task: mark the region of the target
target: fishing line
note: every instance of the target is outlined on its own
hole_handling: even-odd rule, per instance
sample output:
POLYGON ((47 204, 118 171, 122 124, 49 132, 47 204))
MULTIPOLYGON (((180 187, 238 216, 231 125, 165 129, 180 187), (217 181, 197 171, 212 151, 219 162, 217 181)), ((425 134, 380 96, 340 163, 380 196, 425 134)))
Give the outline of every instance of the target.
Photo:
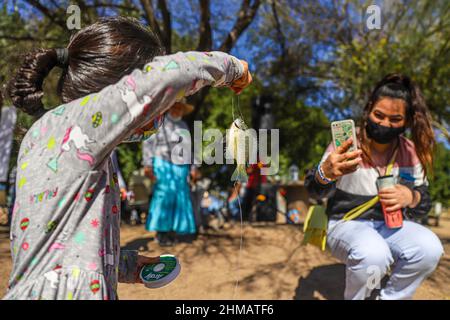
POLYGON ((233 124, 236 119, 234 115, 234 96, 231 97, 232 114, 232 123, 233 121, 233 124))
POLYGON ((234 189, 237 195, 238 205, 239 203, 240 219, 240 245, 239 249, 237 265, 236 272, 236 282, 232 299, 234 300, 237 293, 237 291, 239 284, 239 276, 240 266, 241 256, 243 245, 243 218, 241 205, 239 193, 236 186, 238 182, 239 181, 235 181, 234 185, 234 189))
MULTIPOLYGON (((236 281, 235 285, 232 299, 234 300, 236 296, 239 285, 239 276, 241 257, 243 246, 243 217, 241 203, 239 193, 237 189, 237 185, 238 181, 235 181, 234 186, 234 190, 237 196, 238 204, 239 204, 240 222, 240 241, 239 250, 236 269, 235 274, 236 275, 235 280, 236 281)), ((235 105, 234 102, 234 96, 232 96, 232 112, 233 124, 235 120, 236 120, 234 112, 235 105)), ((237 96, 237 100, 238 110, 243 120, 242 113, 240 112, 239 103, 239 96, 237 96)))
MULTIPOLYGON (((236 106, 238 114, 238 115, 245 123, 244 119, 240 106, 240 99, 238 95, 236 98, 237 99, 236 106)), ((236 119, 234 112, 235 106, 234 97, 233 95, 231 100, 232 110, 232 115, 233 123, 236 119)))
POLYGON ((244 118, 241 111, 240 104, 240 98, 238 94, 236 98, 237 100, 237 109, 242 120, 244 120, 244 118))

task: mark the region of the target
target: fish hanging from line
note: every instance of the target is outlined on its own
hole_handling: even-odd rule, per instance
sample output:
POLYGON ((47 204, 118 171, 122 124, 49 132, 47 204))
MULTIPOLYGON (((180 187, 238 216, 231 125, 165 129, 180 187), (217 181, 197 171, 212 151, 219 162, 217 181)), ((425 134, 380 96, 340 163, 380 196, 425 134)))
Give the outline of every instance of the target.
POLYGON ((249 153, 247 150, 245 141, 246 137, 246 131, 248 128, 243 119, 237 117, 233 122, 230 128, 227 133, 227 152, 230 157, 236 160, 237 166, 231 177, 231 181, 247 182, 248 178, 246 170, 246 164, 249 158, 249 153))

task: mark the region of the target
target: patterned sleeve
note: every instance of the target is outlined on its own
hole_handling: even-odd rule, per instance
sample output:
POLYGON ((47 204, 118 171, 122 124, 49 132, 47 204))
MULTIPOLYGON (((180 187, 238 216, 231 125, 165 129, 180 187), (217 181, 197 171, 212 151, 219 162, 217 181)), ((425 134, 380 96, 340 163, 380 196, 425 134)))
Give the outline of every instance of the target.
MULTIPOLYGON (((413 174, 412 178, 414 181, 414 183, 408 185, 411 189, 420 192, 420 201, 415 208, 406 208, 405 213, 407 217, 414 219, 419 219, 425 217, 429 212, 432 206, 432 203, 428 188, 429 183, 423 169, 423 168, 419 161, 413 168, 413 174)), ((402 182, 404 181, 406 177, 403 177, 402 182)))
MULTIPOLYGON (((311 196, 317 199, 320 199, 328 196, 335 188, 336 183, 334 182, 326 185, 322 184, 316 180, 317 167, 314 167, 307 172, 305 179, 305 186, 311 196)), ((319 163, 320 164, 327 159, 329 155, 334 149, 333 143, 330 143, 324 153, 319 163)))
POLYGON ((426 185, 423 185, 419 186, 415 186, 413 189, 419 192, 421 197, 420 201, 416 207, 414 208, 406 208, 406 215, 410 218, 416 219, 425 217, 429 212, 432 206, 432 203, 430 195, 428 190, 428 186, 426 185))
MULTIPOLYGON (((47 113, 41 122, 54 137, 56 143, 61 142, 58 151, 54 158, 58 160, 64 152, 72 150, 76 155, 77 160, 67 164, 74 170, 95 170, 102 166, 104 162, 115 147, 130 136, 137 129, 164 113, 177 101, 196 92, 205 86, 227 86, 243 75, 243 66, 237 58, 221 52, 202 53, 198 52, 179 53, 172 55, 157 57, 142 70, 137 69, 129 75, 122 78, 118 83, 106 87, 101 91, 76 100, 61 106, 47 113)), ((56 172, 58 163, 54 160, 50 165, 56 172)))

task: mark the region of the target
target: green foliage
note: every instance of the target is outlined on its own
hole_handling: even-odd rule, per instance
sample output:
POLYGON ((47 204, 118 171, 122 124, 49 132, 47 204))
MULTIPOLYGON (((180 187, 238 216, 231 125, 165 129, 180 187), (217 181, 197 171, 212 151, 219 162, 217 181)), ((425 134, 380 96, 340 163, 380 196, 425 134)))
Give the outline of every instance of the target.
POLYGON ((450 54, 449 40, 450 36, 450 7, 448 1, 427 1, 408 2, 408 9, 401 3, 391 4, 390 13, 386 15, 383 31, 368 31, 360 37, 355 37, 352 41, 340 44, 336 51, 336 60, 331 71, 336 79, 339 87, 343 88, 351 100, 354 107, 359 108, 364 104, 375 83, 388 73, 398 72, 408 75, 417 83, 423 92, 429 107, 436 119, 450 121, 449 105, 450 95, 448 88, 450 76, 450 65, 448 61, 450 54))
MULTIPOLYGON (((450 6, 448 1, 435 1, 424 0, 408 2, 407 8, 402 3, 392 4, 390 13, 386 16, 386 21, 382 32, 370 31, 362 37, 354 38, 351 42, 340 44, 337 49, 336 60, 331 70, 337 81, 338 86, 346 92, 342 107, 351 106, 356 114, 365 103, 367 98, 375 83, 387 74, 395 72, 405 74, 411 77, 421 89, 432 114, 435 126, 442 130, 447 131, 450 120, 449 104, 450 98, 449 82, 450 76, 450 47, 449 43, 450 35, 450 6)), ((450 190, 449 186, 450 174, 449 166, 450 152, 443 144, 439 143, 433 164, 435 175, 430 180, 430 191, 433 201, 440 201, 448 206, 450 202, 450 190)))
POLYGON ((450 207, 450 153, 448 149, 441 143, 437 145, 435 156, 433 163, 433 173, 430 178, 430 192, 432 200, 442 202, 444 207, 450 207))
MULTIPOLYGON (((306 106, 303 102, 299 101, 293 103, 288 101, 283 101, 276 110, 277 125, 280 129, 280 148, 283 154, 290 162, 288 166, 295 164, 300 168, 300 172, 303 173, 308 169, 314 166, 320 159, 326 147, 331 140, 329 122, 321 109, 313 107, 306 106)), ((282 173, 287 174, 286 166, 282 173)))
MULTIPOLYGON (((293 101, 288 99, 284 96, 280 96, 273 92, 271 88, 264 88, 257 79, 254 84, 240 95, 238 99, 233 97, 234 94, 230 91, 221 89, 213 89, 205 102, 204 113, 201 118, 204 119, 203 124, 203 129, 212 128, 218 128, 224 131, 230 127, 233 120, 232 115, 232 104, 235 103, 235 117, 237 117, 237 100, 239 99, 240 109, 244 118, 248 125, 251 125, 251 108, 252 98, 259 94, 266 93, 273 94, 275 99, 274 106, 275 128, 280 130, 280 170, 279 175, 286 175, 290 165, 295 164, 304 171, 316 164, 320 159, 326 147, 331 139, 329 128, 329 122, 322 109, 313 107, 306 106, 304 102, 300 101, 293 101)), ((204 172, 211 173, 217 171, 218 167, 210 167, 204 166, 204 172)), ((229 167, 227 173, 231 174, 232 170, 229 167)), ((229 177, 226 183, 229 183, 229 177)), ((235 166, 231 166, 233 170, 235 166)))
MULTIPOLYGON (((371 2, 362 0, 304 1, 298 6, 298 0, 278 0, 273 2, 264 2, 255 21, 249 28, 237 52, 246 52, 242 58, 249 60, 255 76, 254 84, 239 96, 240 109, 245 121, 251 124, 251 99, 258 94, 272 94, 275 98, 275 128, 280 128, 280 175, 286 175, 288 167, 293 164, 299 166, 301 173, 316 164, 331 139, 328 116, 336 117, 337 113, 350 110, 348 114, 356 118, 375 83, 388 73, 401 72, 411 76, 422 89, 435 121, 444 131, 450 121, 449 102, 450 54, 450 2, 445 0, 429 0, 380 2, 383 13, 383 30, 365 30, 362 14, 371 2), (275 21, 273 7, 277 10, 279 24, 275 21)), ((35 10, 26 1, 5 1, 17 4, 18 10, 7 12, 5 2, 0 3, 0 82, 2 89, 21 63, 23 54, 35 48, 48 48, 65 46, 72 32, 35 10)), ((168 1, 172 9, 172 52, 193 50, 198 43, 199 4, 195 2, 168 1)), ((224 132, 232 123, 231 105, 238 101, 229 89, 212 88, 199 111, 198 118, 203 119, 203 129, 218 128, 224 132)), ((434 200, 438 200, 449 206, 450 194, 449 149, 439 144, 434 163, 434 176, 430 178, 430 191, 434 200)), ((122 14, 145 20, 145 15, 137 1, 100 1, 104 4, 113 3, 118 6, 83 10, 82 25, 87 26, 99 16, 122 14)), ((211 23, 215 47, 222 41, 235 17, 228 12, 238 9, 240 1, 211 3, 211 23)), ((123 144, 118 147, 119 160, 123 174, 126 180, 134 170, 140 168, 142 155, 141 144, 123 144)), ((212 177, 217 185, 228 186, 234 166, 202 165, 203 174, 212 177)), ((55 93, 60 70, 54 69, 45 81, 44 105, 49 109, 62 103, 55 93)), ((35 120, 19 111, 18 126, 11 164, 15 162, 22 135, 35 120)), ((67 13, 59 8, 54 16, 63 21, 67 13)), ((62 2, 44 1, 43 4, 53 8, 51 4, 63 8, 62 2)))
POLYGON ((142 166, 141 167, 142 157, 142 143, 125 143, 118 146, 117 149, 118 155, 117 153, 120 169, 125 181, 129 181, 129 179, 134 170, 139 170, 142 166))
MULTIPOLYGON (((270 82, 277 92, 301 101, 313 101, 334 118, 352 117, 358 118, 371 90, 378 81, 388 73, 399 72, 410 76, 422 90, 433 117, 433 125, 446 135, 446 139, 450 141, 449 127, 450 119, 450 93, 449 89, 450 69, 450 2, 445 0, 391 1, 377 2, 382 12, 382 30, 367 30, 363 13, 372 2, 359 0, 315 1, 305 1, 299 6, 295 0, 278 0, 272 8, 266 7, 261 16, 263 21, 250 31, 251 42, 247 43, 249 49, 255 43, 266 50, 256 50, 255 61, 259 75, 266 82, 270 82), (277 11, 279 23, 275 19, 273 8, 277 11)), ((448 185, 442 181, 449 179, 448 164, 448 143, 446 147, 440 146, 434 164, 436 174, 430 184, 430 191, 434 198, 449 201, 448 185)), ((297 146, 297 141, 286 142, 284 150, 295 150, 290 157, 304 157, 315 150, 319 153, 325 148, 326 144, 309 146, 303 150, 301 138, 297 146)), ((293 124, 286 128, 284 140, 290 136, 298 137, 293 124)), ((288 123, 290 109, 285 107, 284 122, 288 123)), ((311 137, 315 137, 323 143, 314 131, 304 131, 311 137)), ((302 125, 307 127, 308 119, 302 125)), ((280 128, 285 124, 280 123, 280 128)))

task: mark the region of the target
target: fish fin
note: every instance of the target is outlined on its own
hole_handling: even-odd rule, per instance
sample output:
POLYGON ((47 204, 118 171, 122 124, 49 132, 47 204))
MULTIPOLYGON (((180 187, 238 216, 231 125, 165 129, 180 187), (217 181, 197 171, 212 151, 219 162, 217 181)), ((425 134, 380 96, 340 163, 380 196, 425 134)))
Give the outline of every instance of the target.
POLYGON ((237 165, 237 166, 231 178, 231 181, 247 182, 248 181, 248 177, 246 172, 246 168, 245 165, 237 165))

